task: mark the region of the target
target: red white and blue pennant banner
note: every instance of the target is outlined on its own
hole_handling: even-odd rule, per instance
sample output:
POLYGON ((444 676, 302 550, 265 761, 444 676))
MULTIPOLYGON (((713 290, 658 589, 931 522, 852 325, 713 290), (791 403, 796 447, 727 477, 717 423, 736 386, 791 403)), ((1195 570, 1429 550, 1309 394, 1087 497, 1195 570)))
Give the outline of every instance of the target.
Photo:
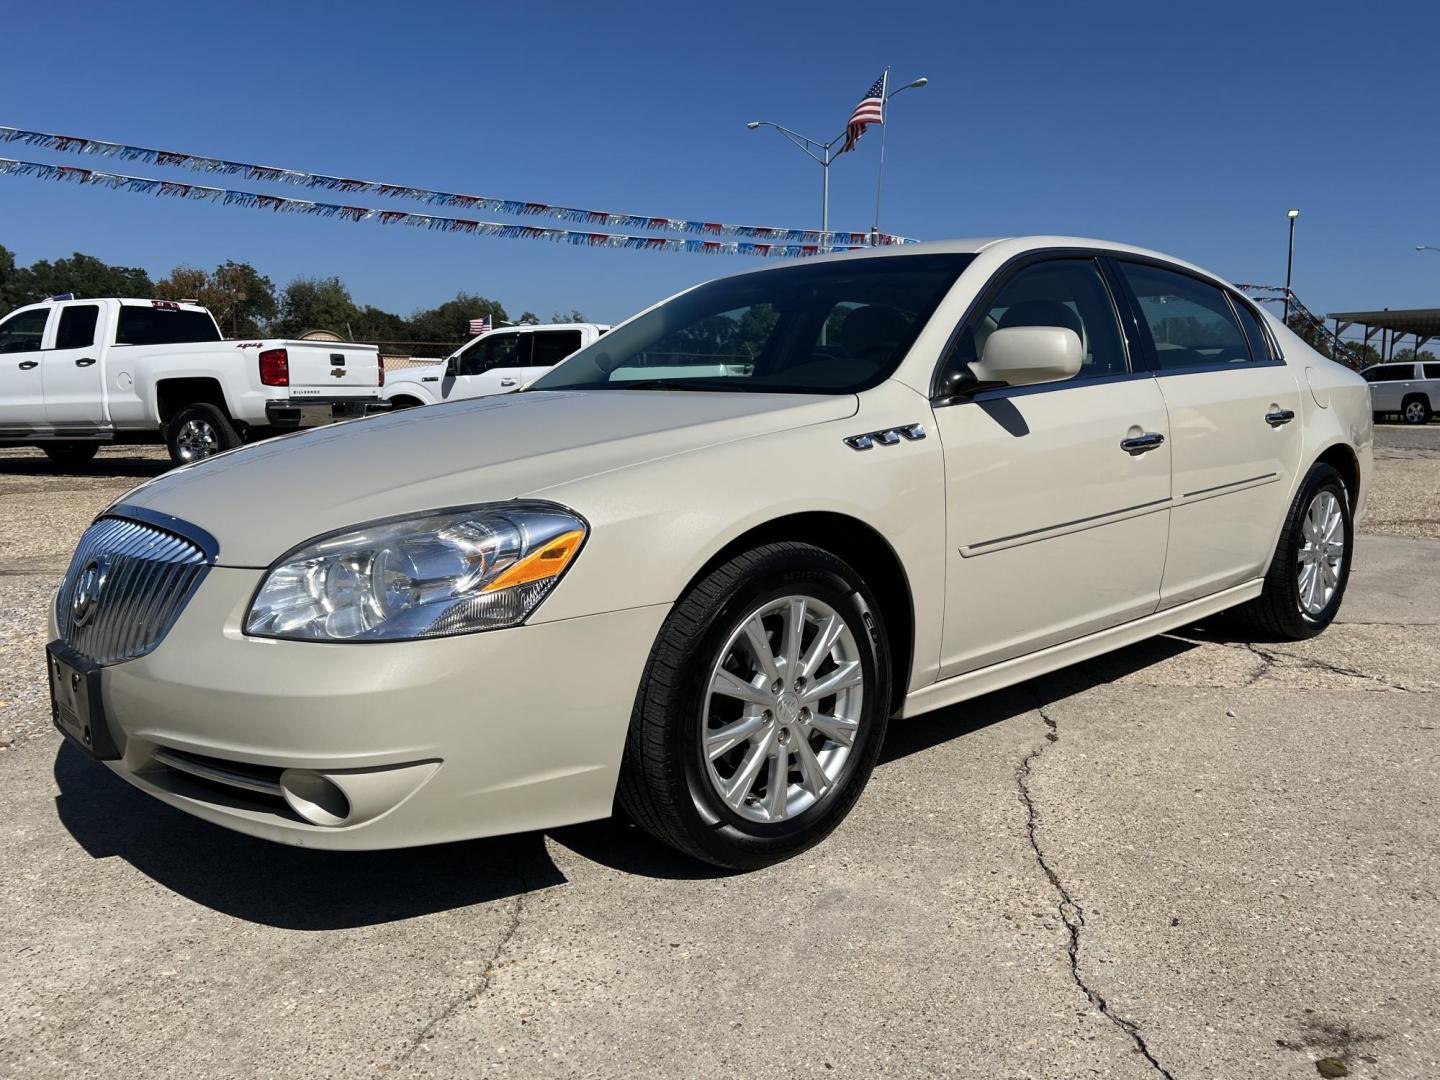
MULTIPOLYGON (((826 235, 818 230, 730 224, 657 215, 640 215, 560 206, 547 203, 446 192, 408 185, 354 179, 106 141, 0 126, 0 142, 12 142, 59 151, 98 155, 158 165, 186 167, 211 174, 243 176, 247 180, 286 183, 317 189, 412 199, 432 206, 487 211, 514 216, 551 218, 565 222, 705 236, 723 236, 791 245, 820 245, 826 235)), ((840 250, 871 245, 869 232, 829 232, 829 250, 840 250)), ((912 244, 914 239, 881 233, 877 239, 880 245, 912 244)))
MULTIPOLYGON (((311 201, 246 191, 109 173, 73 166, 57 166, 0 157, 0 174, 70 181, 114 189, 315 216, 416 226, 433 230, 508 238, 541 239, 582 246, 624 249, 793 258, 813 256, 821 252, 817 244, 781 244, 744 240, 723 241, 689 238, 641 236, 475 220, 311 201)), ((831 250, 856 250, 850 245, 834 245, 831 250)))

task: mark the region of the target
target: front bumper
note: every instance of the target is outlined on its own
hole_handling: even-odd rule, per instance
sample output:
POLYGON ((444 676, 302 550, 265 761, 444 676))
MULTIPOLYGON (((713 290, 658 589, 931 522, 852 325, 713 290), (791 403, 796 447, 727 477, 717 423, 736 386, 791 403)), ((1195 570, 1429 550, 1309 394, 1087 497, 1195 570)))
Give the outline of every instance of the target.
POLYGON ((390 402, 379 398, 299 398, 301 399, 269 400, 264 405, 268 425, 283 430, 290 430, 320 426, 345 420, 355 419, 390 410, 390 402))
POLYGON ((411 846, 545 828, 605 817, 610 813, 628 722, 643 666, 669 606, 661 605, 435 640, 368 644, 327 644, 248 638, 241 631, 244 613, 263 571, 214 567, 161 645, 148 655, 102 669, 102 696, 121 758, 105 763, 125 779, 163 801, 209 821, 266 839, 316 848, 360 850, 411 846), (337 778, 350 794, 353 812, 335 824, 312 824, 284 799, 264 792, 288 769, 337 778), (206 768, 231 776, 205 778, 206 768))

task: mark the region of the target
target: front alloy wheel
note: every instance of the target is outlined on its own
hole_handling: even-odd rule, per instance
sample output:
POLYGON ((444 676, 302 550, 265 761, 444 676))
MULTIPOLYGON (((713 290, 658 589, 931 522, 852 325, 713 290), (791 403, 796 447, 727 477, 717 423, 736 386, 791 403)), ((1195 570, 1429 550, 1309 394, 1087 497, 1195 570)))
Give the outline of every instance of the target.
POLYGON ((712 670, 701 735, 708 779, 724 803, 739 816, 755 822, 777 822, 802 814, 835 790, 863 717, 865 682, 857 639, 842 617, 826 603, 812 597, 791 594, 768 602, 744 617, 726 641, 712 670))
POLYGON ((752 869, 791 857, 821 840, 848 814, 864 787, 878 755, 889 713, 890 671, 888 641, 877 603, 855 569, 832 554, 809 544, 784 541, 739 554, 700 580, 676 603, 656 640, 638 691, 622 764, 618 800, 634 821, 660 839, 700 859, 729 868, 752 869))

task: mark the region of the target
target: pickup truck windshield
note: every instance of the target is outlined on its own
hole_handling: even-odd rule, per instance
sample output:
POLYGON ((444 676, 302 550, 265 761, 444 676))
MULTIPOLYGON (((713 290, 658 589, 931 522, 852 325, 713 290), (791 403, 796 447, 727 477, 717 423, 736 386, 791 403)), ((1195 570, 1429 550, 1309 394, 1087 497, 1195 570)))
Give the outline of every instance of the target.
POLYGON ((222 341, 215 322, 208 312, 160 308, 123 304, 120 308, 115 345, 155 345, 222 341))
POLYGON ((939 303, 973 256, 968 254, 916 254, 819 263, 751 273, 698 286, 613 331, 532 384, 527 390, 698 390, 848 394, 877 384, 891 374, 939 303))

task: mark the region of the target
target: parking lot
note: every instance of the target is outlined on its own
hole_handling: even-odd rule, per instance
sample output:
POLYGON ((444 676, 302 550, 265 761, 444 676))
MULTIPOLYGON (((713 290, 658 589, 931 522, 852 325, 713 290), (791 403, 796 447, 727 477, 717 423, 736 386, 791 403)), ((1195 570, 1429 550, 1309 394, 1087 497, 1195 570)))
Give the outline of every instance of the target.
POLYGON ((1440 428, 1379 428, 1375 482, 1340 622, 1312 642, 1276 644, 1236 639, 1223 621, 1200 625, 937 714, 897 723, 862 802, 830 840, 798 859, 751 875, 725 875, 687 861, 619 822, 403 852, 339 855, 289 849, 231 834, 152 801, 64 746, 51 725, 42 661, 46 603, 82 529, 114 496, 165 468, 160 450, 112 448, 81 473, 59 474, 34 451, 0 451, 0 995, 0 1076, 726 1076, 1205 1077, 1434 1077, 1440 1058, 1440 616, 1440 428))

